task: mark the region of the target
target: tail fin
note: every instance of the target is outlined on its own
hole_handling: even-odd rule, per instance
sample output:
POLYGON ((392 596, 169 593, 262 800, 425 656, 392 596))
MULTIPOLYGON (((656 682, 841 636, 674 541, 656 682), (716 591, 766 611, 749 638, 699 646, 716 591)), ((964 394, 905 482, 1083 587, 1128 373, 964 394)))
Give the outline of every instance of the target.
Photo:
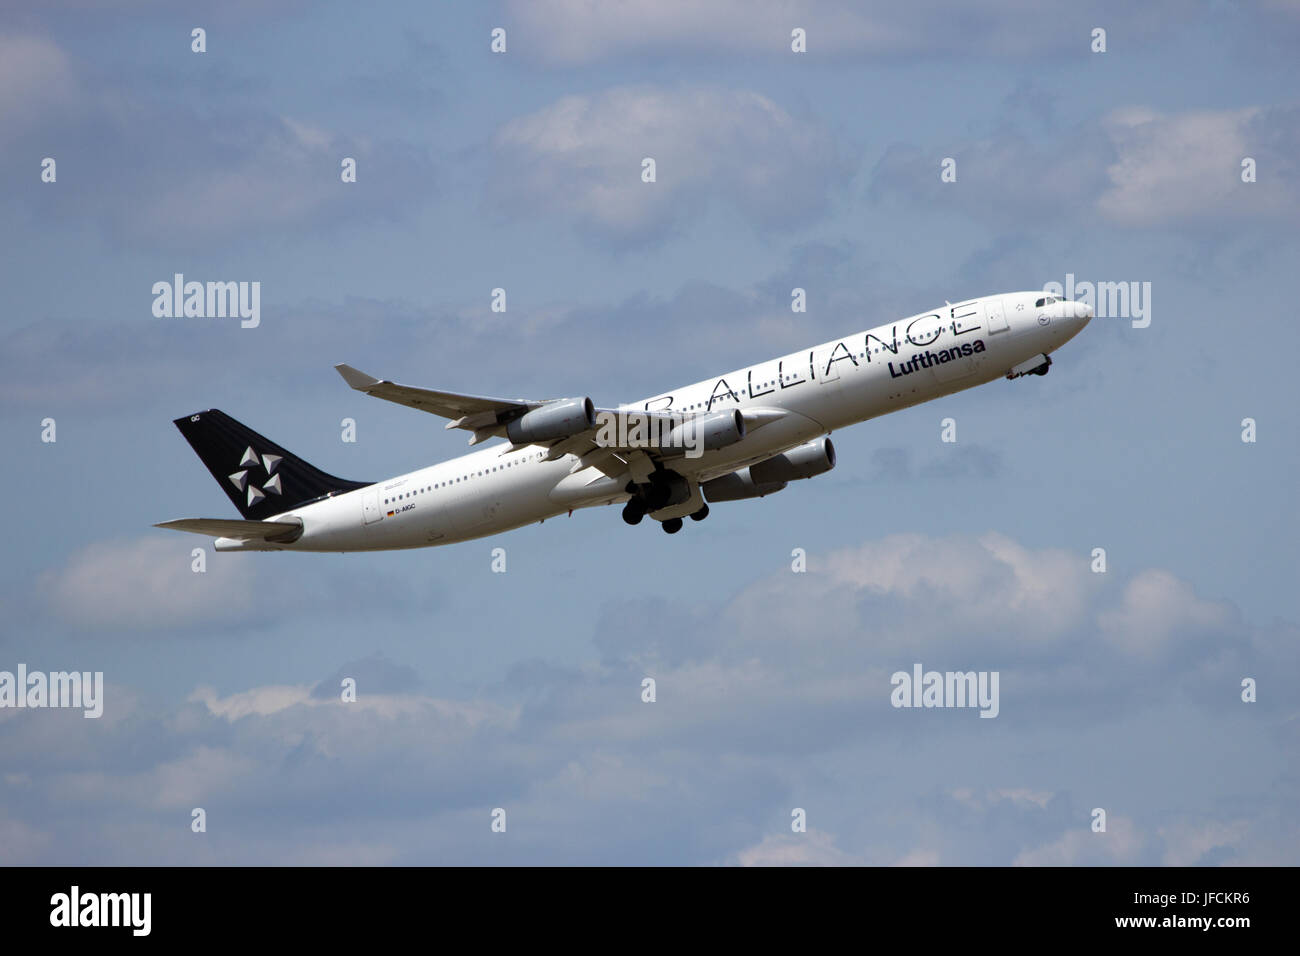
POLYGON ((334 492, 348 491, 364 487, 370 483, 345 480, 326 474, 222 412, 213 409, 176 419, 174 423, 245 519, 262 520, 334 492))

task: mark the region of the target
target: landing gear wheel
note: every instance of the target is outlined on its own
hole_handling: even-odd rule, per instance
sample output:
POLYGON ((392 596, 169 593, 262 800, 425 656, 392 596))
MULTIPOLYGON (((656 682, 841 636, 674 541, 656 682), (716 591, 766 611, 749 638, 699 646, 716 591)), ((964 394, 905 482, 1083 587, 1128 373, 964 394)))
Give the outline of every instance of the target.
POLYGON ((631 499, 625 506, 622 512, 623 520, 630 525, 635 525, 640 523, 645 514, 644 506, 639 499, 631 499))
POLYGON ((700 509, 690 515, 693 521, 702 521, 709 516, 709 508, 708 504, 704 504, 700 509))
POLYGON ((669 534, 674 534, 681 530, 683 523, 681 518, 671 518, 662 522, 662 527, 665 532, 669 534))

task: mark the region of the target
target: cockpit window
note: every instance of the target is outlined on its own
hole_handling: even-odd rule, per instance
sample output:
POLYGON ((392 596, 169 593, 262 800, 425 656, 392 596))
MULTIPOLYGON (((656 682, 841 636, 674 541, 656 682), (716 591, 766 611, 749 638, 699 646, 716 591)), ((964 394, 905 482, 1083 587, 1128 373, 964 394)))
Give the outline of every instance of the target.
POLYGON ((1059 299, 1058 297, 1049 295, 1042 298, 1039 298, 1034 305, 1039 308, 1056 303, 1059 299))

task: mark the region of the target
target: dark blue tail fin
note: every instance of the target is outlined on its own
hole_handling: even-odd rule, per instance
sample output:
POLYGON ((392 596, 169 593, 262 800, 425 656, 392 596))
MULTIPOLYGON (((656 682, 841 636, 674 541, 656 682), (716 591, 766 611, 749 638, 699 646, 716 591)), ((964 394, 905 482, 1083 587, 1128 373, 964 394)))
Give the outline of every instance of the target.
POLYGON ((261 520, 331 494, 365 487, 369 483, 345 480, 323 472, 219 410, 212 409, 174 420, 175 424, 245 519, 261 520))

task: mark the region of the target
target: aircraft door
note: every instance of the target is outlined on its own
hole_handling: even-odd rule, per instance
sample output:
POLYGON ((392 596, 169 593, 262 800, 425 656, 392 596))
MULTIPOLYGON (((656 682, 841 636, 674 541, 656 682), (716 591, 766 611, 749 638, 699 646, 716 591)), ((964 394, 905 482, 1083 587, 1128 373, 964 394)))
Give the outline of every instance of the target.
POLYGON ((999 297, 987 301, 986 310, 989 334, 993 335, 1005 331, 1009 328, 1002 301, 999 297))
POLYGON ((378 489, 369 489, 364 492, 362 500, 363 504, 363 523, 367 525, 380 520, 383 515, 379 505, 378 494, 378 489))

